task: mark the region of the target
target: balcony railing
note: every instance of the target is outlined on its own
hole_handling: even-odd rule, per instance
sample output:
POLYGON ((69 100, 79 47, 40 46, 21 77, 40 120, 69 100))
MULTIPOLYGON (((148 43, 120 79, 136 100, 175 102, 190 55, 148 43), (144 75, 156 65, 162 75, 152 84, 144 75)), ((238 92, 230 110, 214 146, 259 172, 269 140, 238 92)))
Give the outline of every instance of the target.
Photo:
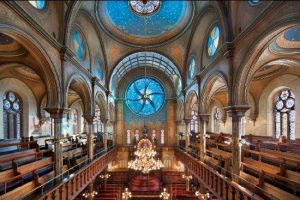
POLYGON ((107 151, 105 150, 99 152, 94 156, 92 160, 88 159, 73 167, 61 174, 61 175, 57 176, 28 193, 23 195, 21 199, 29 200, 36 199, 73 199, 80 194, 82 190, 96 178, 107 166, 109 162, 113 161, 116 154, 116 148, 110 147, 107 151))
POLYGON ((260 196, 261 195, 267 197, 267 198, 276 200, 278 199, 271 194, 267 194, 264 190, 235 175, 228 171, 223 168, 218 169, 214 169, 206 164, 198 160, 198 155, 191 155, 180 149, 176 147, 175 152, 176 158, 182 162, 190 173, 202 183, 219 199, 232 199, 251 200, 249 199, 257 200, 261 200, 265 199, 260 196), (245 185, 252 186, 249 188, 254 188, 255 193, 249 190, 245 187, 242 186, 245 185), (238 184, 230 179, 235 176, 238 181, 238 184))

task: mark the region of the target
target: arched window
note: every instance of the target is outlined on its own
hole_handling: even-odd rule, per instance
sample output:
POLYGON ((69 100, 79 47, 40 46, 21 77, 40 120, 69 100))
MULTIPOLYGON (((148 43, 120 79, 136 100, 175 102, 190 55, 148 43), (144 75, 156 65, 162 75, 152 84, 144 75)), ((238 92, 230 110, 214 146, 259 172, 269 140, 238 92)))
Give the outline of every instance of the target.
POLYGON ((43 10, 44 9, 46 5, 46 1, 44 0, 29 0, 28 2, 34 7, 39 10, 43 10))
POLYGON ((95 111, 94 126, 94 132, 96 133, 100 132, 104 132, 104 126, 101 120, 101 113, 100 109, 98 105, 95 106, 95 111))
POLYGON ((165 138, 164 129, 162 129, 161 132, 161 144, 164 144, 165 142, 165 138))
POLYGON ((214 132, 217 133, 220 131, 220 124, 221 114, 222 116, 220 109, 218 108, 216 108, 214 114, 214 132))
POLYGON ((23 136, 22 127, 22 114, 23 108, 22 99, 15 93, 11 91, 5 93, 3 101, 3 110, 4 134, 4 138, 7 139, 19 138, 23 136))
POLYGON ((295 96, 292 91, 288 89, 284 89, 279 92, 275 97, 274 102, 274 111, 275 131, 275 137, 278 138, 282 135, 287 137, 287 139, 295 140, 295 119, 296 115, 295 106, 295 96))
POLYGON ((196 111, 192 110, 191 114, 192 118, 190 124, 190 131, 194 131, 196 134, 198 131, 198 115, 196 111))
POLYGON ((131 130, 129 128, 127 131, 127 144, 130 144, 131 142, 130 133, 131 135, 131 130))
POLYGON ((73 128, 73 133, 74 135, 79 134, 78 124, 79 126, 78 119, 78 114, 77 110, 73 109, 71 115, 72 113, 73 128))
POLYGON ((210 57, 214 55, 218 47, 220 36, 220 30, 218 25, 215 25, 211 31, 209 36, 208 37, 207 46, 207 50, 208 54, 210 57))

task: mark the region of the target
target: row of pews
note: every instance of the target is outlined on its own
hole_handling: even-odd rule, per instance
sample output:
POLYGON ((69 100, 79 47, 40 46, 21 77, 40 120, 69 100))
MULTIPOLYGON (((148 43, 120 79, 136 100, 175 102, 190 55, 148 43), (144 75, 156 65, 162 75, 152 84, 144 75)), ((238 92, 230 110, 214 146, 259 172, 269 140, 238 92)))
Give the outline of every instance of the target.
MULTIPOLYGON (((261 145, 264 144, 270 144, 270 138, 265 138, 257 136, 246 136, 246 140, 250 142, 250 145, 242 148, 241 178, 243 179, 240 184, 242 184, 254 192, 263 196, 267 199, 277 198, 278 199, 299 199, 300 195, 300 155, 294 152, 300 152, 300 148, 296 150, 294 145, 293 148, 284 148, 291 151, 280 151, 283 149, 273 147, 269 145, 261 145), (268 194, 262 194, 261 190, 256 189, 260 188, 268 194)), ((207 154, 204 161, 209 165, 213 167, 218 171, 223 170, 227 172, 231 172, 232 147, 230 143, 224 143, 224 141, 229 141, 230 135, 221 133, 222 134, 209 133, 207 145, 207 154)), ((275 139, 271 139, 271 143, 275 145, 275 139)), ((277 144, 281 144, 283 142, 277 140, 277 144)))
MULTIPOLYGON (((54 178, 54 155, 53 148, 51 148, 51 138, 46 140, 47 145, 39 146, 36 141, 31 141, 25 142, 21 141, 8 144, 0 144, 0 153, 1 151, 0 160, 0 200, 7 199, 11 200, 15 199, 19 199, 24 195, 30 192, 39 186, 54 178)), ((87 159, 87 147, 83 143, 65 140, 67 142, 62 143, 63 159, 63 172, 67 171, 87 159)))

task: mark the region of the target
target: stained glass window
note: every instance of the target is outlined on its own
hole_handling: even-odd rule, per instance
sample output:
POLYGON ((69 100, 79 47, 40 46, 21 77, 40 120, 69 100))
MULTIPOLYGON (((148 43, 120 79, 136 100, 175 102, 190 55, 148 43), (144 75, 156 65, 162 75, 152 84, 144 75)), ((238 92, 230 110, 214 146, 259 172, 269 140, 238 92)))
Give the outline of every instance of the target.
POLYGON ((215 25, 213 29, 212 29, 210 34, 208 38, 207 46, 208 54, 209 56, 213 56, 215 53, 217 49, 219 41, 220 35, 220 30, 218 25, 215 25))
POLYGON ((46 2, 45 0, 29 0, 28 2, 33 6, 38 9, 41 10, 45 8, 46 2))
POLYGON ((104 132, 104 125, 101 120, 101 111, 98 105, 96 103, 95 108, 95 116, 93 124, 94 124, 94 131, 95 133, 104 132))
POLYGON ((71 113, 72 114, 73 128, 73 135, 79 134, 79 130, 78 125, 79 125, 78 120, 78 114, 76 109, 73 109, 71 113))
POLYGON ((260 2, 260 0, 248 0, 248 3, 252 6, 258 5, 260 2))
POLYGON ((195 71, 195 64, 196 66, 195 60, 193 57, 190 61, 189 66, 188 75, 189 79, 192 79, 194 75, 195 71))
POLYGON ((289 139, 294 140, 295 138, 295 119, 296 115, 295 106, 295 96, 292 91, 288 89, 285 89, 281 91, 275 96, 274 103, 274 112, 275 132, 275 137, 278 138, 282 135, 287 137, 289 139))
POLYGON ((98 63, 98 65, 96 69, 96 75, 102 82, 104 79, 103 63, 102 60, 99 58, 98 61, 97 65, 98 63))
POLYGON ((3 115, 4 127, 4 138, 7 139, 19 138, 23 136, 22 129, 22 112, 23 108, 22 99, 15 93, 11 91, 8 91, 10 92, 5 93, 3 100, 3 115))
POLYGON ((157 11, 161 3, 159 0, 130 0, 129 3, 129 4, 131 8, 135 13, 140 14, 147 15, 152 14, 156 11, 157 11))
POLYGON ((153 114, 159 110, 163 105, 165 100, 165 93, 163 88, 161 84, 156 80, 152 78, 148 77, 144 77, 136 80, 131 83, 128 87, 126 91, 126 101, 127 105, 130 109, 132 111, 137 114, 142 115, 149 115, 153 114))
POLYGON ((76 54, 79 59, 84 60, 86 57, 86 47, 82 34, 81 34, 77 31, 76 30, 73 34, 73 40, 75 51, 76 54))
POLYGON ((196 111, 192 110, 191 114, 192 118, 190 124, 190 131, 194 131, 196 134, 198 131, 198 115, 196 111))
POLYGON ((222 115, 220 109, 218 108, 216 108, 214 114, 214 131, 215 133, 219 133, 220 129, 219 131, 220 125, 220 120, 222 115))

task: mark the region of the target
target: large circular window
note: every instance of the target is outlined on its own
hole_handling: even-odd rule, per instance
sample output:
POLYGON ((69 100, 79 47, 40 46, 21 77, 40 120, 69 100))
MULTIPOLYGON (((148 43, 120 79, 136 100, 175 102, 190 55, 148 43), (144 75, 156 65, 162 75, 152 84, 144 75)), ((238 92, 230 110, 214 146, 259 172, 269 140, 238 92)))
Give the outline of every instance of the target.
POLYGON ((137 114, 142 115, 149 115, 153 114, 159 110, 163 105, 165 100, 165 93, 163 88, 161 84, 156 80, 152 78, 148 77, 144 77, 136 80, 131 83, 128 87, 126 91, 126 103, 130 110, 137 114))
POLYGON ((139 14, 148 15, 152 14, 156 11, 157 11, 160 5, 160 1, 158 0, 130 0, 129 3, 130 6, 133 11, 139 14))
POLYGON ((73 34, 73 41, 75 50, 77 57, 81 59, 81 60, 85 60, 86 56, 86 47, 85 42, 83 38, 82 34, 77 31, 76 30, 73 34))
POLYGON ((40 10, 41 10, 45 8, 46 2, 45 0, 29 0, 28 2, 37 9, 40 10))
POLYGON ((209 56, 213 56, 215 53, 217 49, 219 41, 220 33, 219 27, 216 24, 213 29, 212 29, 210 34, 208 38, 207 46, 208 50, 208 54, 209 56))

